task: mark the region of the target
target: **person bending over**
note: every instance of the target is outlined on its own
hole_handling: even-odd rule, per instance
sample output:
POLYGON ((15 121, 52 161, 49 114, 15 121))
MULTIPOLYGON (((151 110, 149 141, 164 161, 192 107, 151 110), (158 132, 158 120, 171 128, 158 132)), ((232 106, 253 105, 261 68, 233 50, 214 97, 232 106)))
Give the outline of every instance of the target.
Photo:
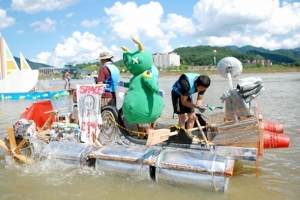
POLYGON ((204 94, 206 90, 210 85, 211 82, 209 77, 206 75, 202 75, 195 73, 183 73, 179 78, 174 84, 171 93, 172 97, 172 101, 174 113, 178 115, 179 120, 178 125, 185 128, 186 114, 188 118, 187 121, 187 129, 193 128, 196 119, 195 108, 200 110, 199 111, 203 113, 205 109, 202 105, 204 94), (198 93, 196 102, 194 105, 192 98, 192 94, 198 93))

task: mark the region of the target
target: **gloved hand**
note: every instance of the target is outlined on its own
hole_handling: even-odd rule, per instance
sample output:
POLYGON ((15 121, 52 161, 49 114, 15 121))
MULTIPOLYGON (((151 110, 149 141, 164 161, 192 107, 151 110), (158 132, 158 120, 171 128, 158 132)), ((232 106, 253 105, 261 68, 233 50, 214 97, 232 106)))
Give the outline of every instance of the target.
POLYGON ((157 94, 163 98, 164 96, 164 91, 163 90, 159 90, 157 94))
POLYGON ((200 112, 202 113, 205 112, 206 108, 200 105, 197 105, 196 107, 199 111, 200 112))
POLYGON ((124 82, 122 81, 118 81, 117 85, 118 83, 118 86, 124 87, 124 82))

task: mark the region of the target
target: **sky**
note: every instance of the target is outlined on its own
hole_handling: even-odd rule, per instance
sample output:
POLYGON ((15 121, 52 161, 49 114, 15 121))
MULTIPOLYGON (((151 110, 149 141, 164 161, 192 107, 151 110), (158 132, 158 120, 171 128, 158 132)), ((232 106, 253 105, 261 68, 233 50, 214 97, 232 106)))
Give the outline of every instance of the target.
POLYGON ((270 50, 283 49, 291 49, 300 47, 300 0, 182 0, 170 1, 172 0, 148 1, 144 0, 126 1, 98 0, 0 0, 0 32, 14 56, 19 57, 20 52, 31 61, 43 63, 57 67, 62 67, 67 63, 72 62, 76 65, 81 63, 96 62, 99 55, 102 51, 107 51, 114 55, 114 61, 121 60, 123 51, 120 46, 125 46, 133 51, 137 50, 137 45, 132 41, 131 37, 137 38, 150 53, 166 53, 180 47, 204 45, 217 46, 221 47, 231 45, 241 47, 247 45, 266 48, 270 50))

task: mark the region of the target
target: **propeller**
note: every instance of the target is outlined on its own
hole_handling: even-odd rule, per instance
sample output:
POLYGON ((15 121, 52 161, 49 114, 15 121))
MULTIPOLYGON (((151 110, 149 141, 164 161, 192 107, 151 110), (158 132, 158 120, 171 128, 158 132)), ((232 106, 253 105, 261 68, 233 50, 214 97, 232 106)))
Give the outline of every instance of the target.
POLYGON ((9 155, 13 157, 15 161, 21 163, 19 162, 30 163, 31 161, 31 160, 25 156, 21 154, 19 150, 23 147, 28 140, 29 139, 25 138, 17 145, 14 133, 13 126, 9 126, 7 129, 9 141, 9 148, 2 139, 1 141, 0 139, 0 146, 5 149, 8 153, 9 155))

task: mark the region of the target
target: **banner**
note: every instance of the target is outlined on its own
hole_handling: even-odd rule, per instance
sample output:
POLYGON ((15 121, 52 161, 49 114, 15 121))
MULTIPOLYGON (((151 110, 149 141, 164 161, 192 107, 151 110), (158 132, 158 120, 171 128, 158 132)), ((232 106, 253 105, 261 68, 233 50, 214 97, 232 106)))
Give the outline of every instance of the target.
POLYGON ((105 85, 103 84, 96 84, 91 85, 76 85, 78 109, 79 115, 80 134, 81 132, 80 141, 89 144, 94 144, 94 139, 98 139, 99 130, 100 132, 98 125, 102 125, 101 110, 101 97, 104 90, 105 85))

